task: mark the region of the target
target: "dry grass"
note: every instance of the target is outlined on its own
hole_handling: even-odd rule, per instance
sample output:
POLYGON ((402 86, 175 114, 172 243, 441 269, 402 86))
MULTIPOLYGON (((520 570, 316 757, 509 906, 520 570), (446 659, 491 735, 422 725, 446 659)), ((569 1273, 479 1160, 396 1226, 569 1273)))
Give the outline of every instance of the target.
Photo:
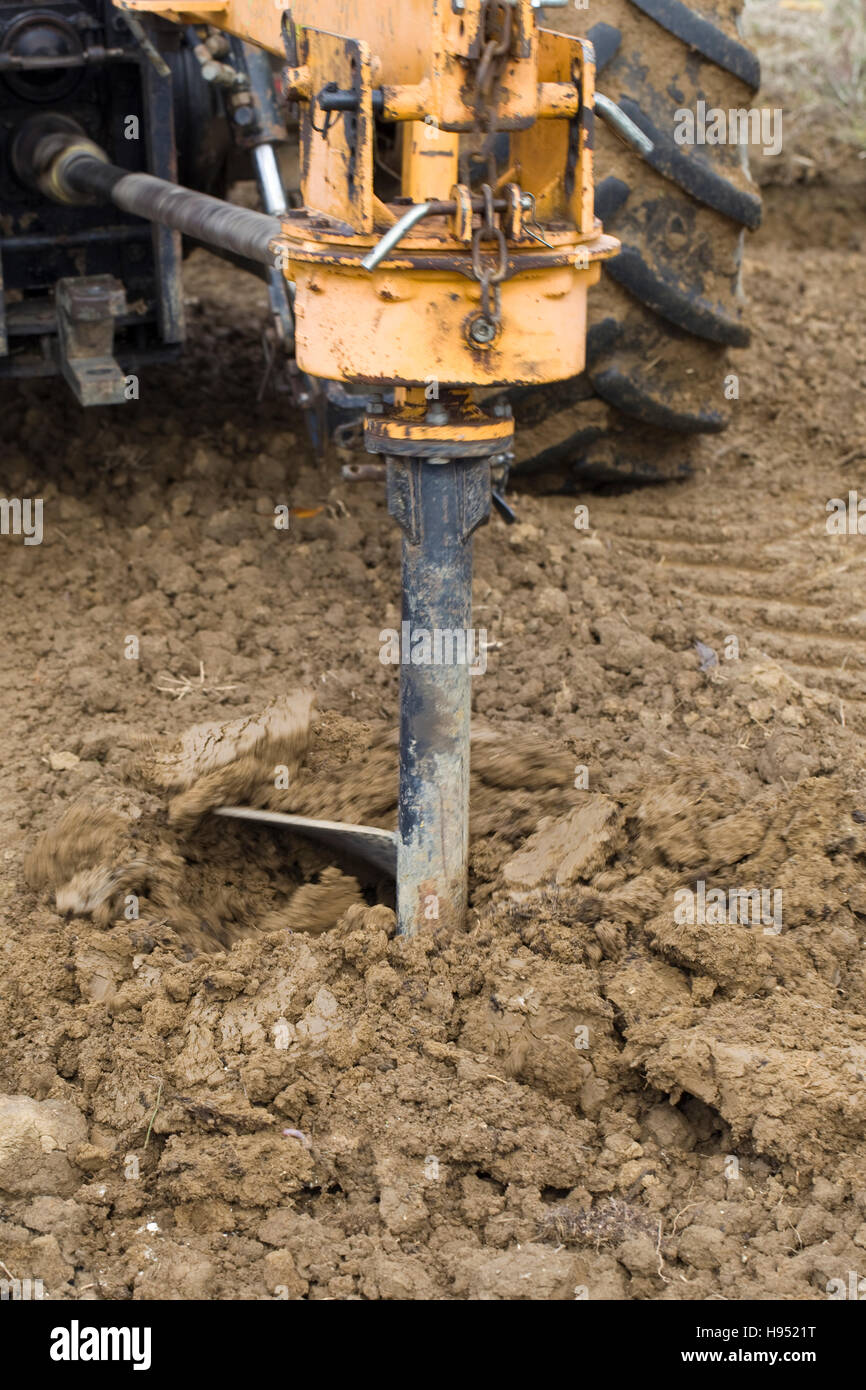
POLYGON ((801 148, 829 139, 866 150, 866 8, 863 0, 746 0, 742 24, 744 38, 756 49, 764 71, 760 104, 784 108, 786 142, 793 136, 801 148))
POLYGON ((541 1240, 568 1246, 593 1246, 597 1249, 618 1246, 625 1240, 639 1236, 656 1238, 658 1234, 658 1218, 644 1208, 635 1207, 625 1201, 611 1197, 586 1209, 577 1209, 565 1203, 553 1204, 539 1223, 538 1236, 541 1240))

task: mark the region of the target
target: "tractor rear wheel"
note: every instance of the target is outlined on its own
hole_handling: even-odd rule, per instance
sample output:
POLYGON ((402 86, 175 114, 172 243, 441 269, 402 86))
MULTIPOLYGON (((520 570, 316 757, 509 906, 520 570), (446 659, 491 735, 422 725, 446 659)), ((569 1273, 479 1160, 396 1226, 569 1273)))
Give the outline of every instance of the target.
MULTIPOLYGON (((597 83, 653 141, 654 151, 645 158, 620 141, 600 120, 596 120, 596 210, 606 229, 622 240, 622 252, 604 266, 601 283, 591 292, 586 374, 515 400, 515 413, 523 426, 518 471, 568 471, 612 478, 663 479, 687 473, 693 436, 725 429, 728 409, 725 393, 729 349, 749 342, 740 281, 744 232, 759 226, 762 202, 749 174, 746 148, 736 144, 681 147, 674 139, 678 109, 695 111, 698 100, 725 111, 751 106, 760 81, 759 61, 738 37, 737 20, 744 0, 701 0, 700 5, 674 0, 591 0, 594 23, 587 31, 596 48, 597 83)), ((550 28, 586 33, 586 9, 549 11, 550 28)))

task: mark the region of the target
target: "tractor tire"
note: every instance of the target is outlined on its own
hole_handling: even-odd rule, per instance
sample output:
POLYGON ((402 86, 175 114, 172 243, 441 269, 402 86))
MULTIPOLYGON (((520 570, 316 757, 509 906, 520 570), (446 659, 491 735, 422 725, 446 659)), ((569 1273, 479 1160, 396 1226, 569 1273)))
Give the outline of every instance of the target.
POLYGON ((591 290, 586 372, 579 378, 518 397, 513 404, 523 433, 515 466, 518 472, 562 472, 605 479, 659 480, 687 474, 694 435, 722 431, 727 423, 726 383, 728 349, 746 346, 750 332, 742 317, 741 262, 745 229, 759 226, 762 202, 748 172, 747 149, 736 144, 683 148, 674 141, 675 113, 682 108, 694 111, 698 100, 725 110, 751 106, 761 78, 757 58, 738 38, 737 21, 744 0, 592 0, 593 25, 587 30, 585 9, 549 10, 548 27, 588 36, 595 45, 598 89, 614 100, 655 143, 650 156, 640 156, 596 118, 596 211, 605 228, 621 240, 622 252, 604 265, 601 283, 591 290))

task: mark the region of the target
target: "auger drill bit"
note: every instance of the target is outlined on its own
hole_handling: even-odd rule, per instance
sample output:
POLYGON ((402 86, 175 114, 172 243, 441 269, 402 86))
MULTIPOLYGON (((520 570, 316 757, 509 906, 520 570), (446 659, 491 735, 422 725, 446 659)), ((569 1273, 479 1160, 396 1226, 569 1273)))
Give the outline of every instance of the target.
POLYGON ((388 460, 388 509, 402 529, 402 596, 397 867, 397 908, 401 932, 409 935, 427 922, 462 923, 467 905, 469 834, 470 681, 472 664, 484 661, 472 632, 472 534, 488 517, 490 509, 489 462, 436 457, 388 460))

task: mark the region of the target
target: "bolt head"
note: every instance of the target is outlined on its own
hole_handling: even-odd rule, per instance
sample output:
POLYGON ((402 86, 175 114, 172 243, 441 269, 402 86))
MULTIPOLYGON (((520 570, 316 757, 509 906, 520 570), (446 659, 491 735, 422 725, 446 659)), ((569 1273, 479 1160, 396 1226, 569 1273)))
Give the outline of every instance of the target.
POLYGON ((481 345, 486 345, 493 341, 496 335, 496 329, 494 324, 489 320, 485 318, 477 318, 472 324, 469 331, 470 339, 474 342, 481 345))

